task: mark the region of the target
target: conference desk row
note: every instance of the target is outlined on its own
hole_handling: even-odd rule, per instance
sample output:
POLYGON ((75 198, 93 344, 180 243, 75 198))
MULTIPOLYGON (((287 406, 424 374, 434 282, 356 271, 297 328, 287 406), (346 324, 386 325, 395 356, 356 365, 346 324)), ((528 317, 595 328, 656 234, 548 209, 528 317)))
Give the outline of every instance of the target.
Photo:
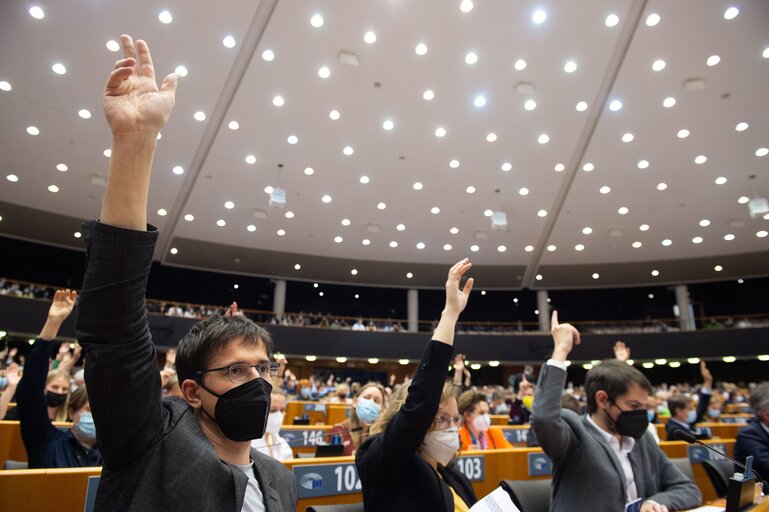
MULTIPOLYGON (((93 498, 101 468, 80 468, 73 469, 10 470, 0 472, 0 510, 6 511, 57 510, 61 512, 83 512, 87 497, 93 498)), ((283 462, 293 473, 297 481, 299 501, 297 511, 303 511, 310 505, 357 503, 362 501, 361 487, 353 457, 295 459, 283 462)), ((496 488, 503 479, 515 480, 544 479, 550 478, 553 464, 539 448, 514 448, 501 450, 465 451, 457 460, 457 466, 472 483, 477 496, 484 496, 496 488)), ((680 441, 660 443, 660 448, 671 458, 688 458, 692 468, 693 478, 701 490, 705 501, 717 498, 701 464, 703 460, 712 460, 719 457, 700 446, 692 446, 680 441)), ((728 456, 733 455, 734 439, 704 441, 728 456)))

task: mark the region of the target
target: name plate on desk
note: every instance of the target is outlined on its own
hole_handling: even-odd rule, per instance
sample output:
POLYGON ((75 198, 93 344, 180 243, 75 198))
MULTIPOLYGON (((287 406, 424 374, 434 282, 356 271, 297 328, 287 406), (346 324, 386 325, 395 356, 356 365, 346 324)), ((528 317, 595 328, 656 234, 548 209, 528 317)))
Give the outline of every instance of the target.
POLYGON ((100 480, 100 477, 90 476, 88 479, 85 499, 84 512, 93 512, 95 504, 96 495, 100 480))
POLYGON ((526 444, 530 428, 517 428, 515 429, 507 428, 503 429, 503 433, 507 441, 511 443, 521 443, 526 444))
POLYGON ((351 494, 361 492, 361 483, 354 463, 341 463, 337 464, 294 465, 293 471, 298 487, 298 495, 299 499, 351 494))
POLYGON ((528 453, 528 472, 529 476, 542 476, 551 475, 553 471, 553 467, 552 462, 546 454, 542 453, 528 453))
POLYGON ((304 404, 303 408, 304 412, 313 412, 313 411, 326 413, 326 404, 316 403, 318 404, 304 404))
POLYGON ((304 429, 298 429, 294 428, 290 430, 280 430, 280 436, 286 440, 291 447, 314 446, 327 443, 327 432, 329 431, 310 428, 304 429))
POLYGON ((485 457, 481 455, 482 456, 461 456, 457 458, 455 463, 458 470, 471 481, 485 481, 485 457))
MULTIPOLYGON (((725 458, 714 453, 702 446, 696 445, 690 445, 688 448, 688 457, 691 464, 700 464, 706 460, 725 460, 725 458)), ((722 453, 726 453, 726 446, 722 444, 709 444, 708 446, 722 453)))

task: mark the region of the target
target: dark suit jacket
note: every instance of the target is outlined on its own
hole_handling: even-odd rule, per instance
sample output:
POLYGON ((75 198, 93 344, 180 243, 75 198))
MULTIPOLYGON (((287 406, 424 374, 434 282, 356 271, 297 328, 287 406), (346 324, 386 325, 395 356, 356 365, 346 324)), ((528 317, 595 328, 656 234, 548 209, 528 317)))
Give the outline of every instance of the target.
MULTIPOLYGON (((86 350, 85 377, 104 465, 96 500, 96 511, 204 511, 240 512, 244 499, 248 478, 238 467, 220 460, 187 403, 178 399, 161 399, 161 387, 156 355, 150 334, 144 297, 157 234, 154 228, 146 232, 121 229, 92 221, 84 225, 87 248, 87 264, 76 324, 78 338, 86 350)), ((292 474, 279 462, 252 449, 251 457, 268 512, 294 511, 296 507, 296 484, 292 474)))
POLYGON ((699 392, 699 398, 696 410, 696 417, 695 422, 685 426, 675 421, 669 420, 666 425, 666 439, 670 441, 675 440, 673 432, 678 429, 684 430, 693 435, 697 433, 698 429, 695 426, 695 424, 701 422, 704 416, 706 415, 712 395, 699 392))
POLYGON ((441 392, 447 377, 447 369, 454 347, 432 340, 427 346, 409 389, 406 401, 383 433, 371 437, 356 451, 356 466, 361 480, 365 512, 420 511, 454 512, 452 492, 436 472, 421 456, 418 452, 439 408, 441 392))
MULTIPOLYGON (((567 372, 554 366, 546 364, 542 368, 535 394, 531 425, 543 450, 553 461, 552 497, 550 510, 554 512, 623 511, 626 501, 626 481, 620 462, 599 431, 591 425, 586 416, 579 416, 571 410, 561 409, 561 398, 566 379, 567 372)), ((699 506, 701 499, 701 494, 697 486, 672 464, 649 433, 645 433, 635 444, 629 455, 639 498, 652 500, 666 506, 672 511, 699 506)))
POLYGON ((478 501, 471 482, 465 475, 461 473, 452 461, 446 468, 439 466, 438 470, 444 480, 470 508, 478 501))
POLYGON ((747 427, 743 428, 738 434, 734 449, 734 457, 738 462, 745 463, 745 460, 748 455, 753 455, 754 459, 753 466, 764 479, 769 479, 769 434, 757 420, 752 420, 747 427))

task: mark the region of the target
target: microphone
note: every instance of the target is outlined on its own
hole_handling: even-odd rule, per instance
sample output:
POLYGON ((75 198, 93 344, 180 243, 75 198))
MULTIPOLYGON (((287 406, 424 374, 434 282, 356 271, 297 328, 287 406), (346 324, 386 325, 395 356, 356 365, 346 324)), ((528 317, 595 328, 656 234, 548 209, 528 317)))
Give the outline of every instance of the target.
MULTIPOLYGON (((690 444, 698 444, 728 460, 744 470, 748 470, 746 466, 731 458, 708 445, 703 443, 690 433, 678 428, 672 432, 674 438, 680 440, 684 441, 690 444)), ((761 483, 766 487, 766 482, 760 474, 754 469, 750 467, 749 471, 754 474, 761 483)), ((746 479, 750 477, 750 475, 745 475, 746 479)))

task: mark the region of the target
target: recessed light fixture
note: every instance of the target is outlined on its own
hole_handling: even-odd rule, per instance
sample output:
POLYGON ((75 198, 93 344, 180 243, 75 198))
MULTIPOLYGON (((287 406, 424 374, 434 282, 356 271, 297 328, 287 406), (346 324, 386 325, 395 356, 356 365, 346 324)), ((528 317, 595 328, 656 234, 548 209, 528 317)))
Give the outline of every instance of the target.
POLYGON ((341 224, 344 226, 348 226, 352 223, 351 222, 349 219, 345 218, 341 220, 341 224))
POLYGON ((583 234, 588 235, 592 234, 593 230, 591 227, 585 227, 581 230, 583 234))
POLYGON ((579 244, 575 245, 575 251, 576 251, 580 252, 584 250, 585 246, 582 244, 579 244))
POLYGON ((509 162, 503 162, 505 163, 501 164, 501 170, 505 172, 510 172, 508 171, 512 170, 512 164, 509 162))
POLYGON ((651 27, 655 26, 659 23, 660 19, 660 16, 656 13, 652 13, 647 16, 647 17, 645 22, 647 26, 651 27))
POLYGON ((501 253, 506 252, 507 249, 506 246, 502 245, 500 245, 497 247, 497 251, 501 253))
POLYGON ((329 195, 323 195, 321 199, 323 203, 329 204, 332 200, 331 196, 329 195))
POLYGON ((544 22, 546 20, 547 16, 546 12, 540 9, 537 9, 532 15, 532 22, 536 24, 540 24, 544 22))
POLYGON ((319 14, 315 14, 311 17, 310 21, 311 25, 316 28, 320 28, 324 24, 324 20, 322 16, 319 14))
POLYGON ((676 99, 673 97, 668 97, 663 100, 663 105, 665 108, 669 108, 673 107, 676 103, 676 99))
POLYGON ((742 197, 738 198, 738 203, 741 204, 745 204, 749 202, 751 200, 746 196, 740 196, 742 197))
POLYGON ((634 140, 634 135, 631 133, 626 133, 622 136, 621 140, 626 143, 628 143, 634 140))
POLYGON ((723 270, 723 267, 720 265, 717 265, 713 267, 716 272, 719 272, 723 270))
POLYGON ((359 182, 362 184, 367 184, 370 182, 370 178, 369 177, 364 175, 359 178, 359 182))
POLYGON ((654 61, 652 65, 652 69, 655 71, 659 71, 663 70, 666 66, 666 62, 662 59, 658 59, 654 61))
POLYGON ((256 159, 255 155, 251 154, 250 154, 245 157, 245 162, 248 164, 252 165, 256 163, 256 159))
POLYGON ((551 244, 547 246, 547 250, 550 252, 555 252, 557 248, 556 245, 551 244))
POLYGON ((322 66, 318 71, 318 76, 325 79, 325 78, 329 78, 331 74, 330 69, 326 66, 322 66))
POLYGON ((639 241, 635 241, 634 243, 633 241, 632 247, 637 249, 638 248, 642 247, 642 243, 639 241))
POLYGON ((541 281, 543 278, 544 277, 540 274, 537 274, 535 277, 536 280, 541 281))
POLYGON ((446 131, 445 128, 441 127, 437 127, 434 133, 436 137, 441 138, 445 136, 446 135, 446 131))
POLYGON ((413 189, 417 191, 422 190, 423 186, 424 185, 420 182, 415 182, 412 186, 413 189))
POLYGON ((586 172, 591 172, 593 171, 595 167, 593 163, 589 162, 588 162, 583 165, 582 170, 586 172))
POLYGON ((286 232, 286 231, 282 229, 278 229, 276 232, 277 235, 280 236, 285 236, 286 232))
POLYGON ((528 195, 530 191, 529 190, 529 189, 525 187, 521 187, 518 191, 519 195, 524 196, 528 195))
POLYGON ((571 60, 568 60, 564 65, 564 69, 563 67, 564 72, 568 73, 572 73, 577 70, 577 65, 575 61, 571 60))
POLYGON ((725 177, 718 177, 713 181, 718 185, 722 185, 726 183, 727 182, 727 178, 725 177))
POLYGON ((200 122, 205 121, 206 117, 206 114, 202 111, 196 111, 194 114, 194 119, 200 122))
POLYGON ((37 127, 33 126, 29 126, 28 128, 27 126, 26 132, 30 135, 35 136, 39 135, 40 131, 37 127))
POLYGON ((657 270, 652 270, 651 273, 652 276, 655 277, 659 276, 660 272, 657 270))
POLYGON ((520 71, 524 70, 527 66, 527 62, 523 59, 519 59, 515 61, 514 65, 514 69, 520 71))
POLYGON ((761 230, 755 233, 758 238, 766 238, 769 233, 765 230, 761 230))
POLYGON ((619 22, 619 17, 615 14, 610 14, 606 17, 605 21, 605 25, 608 27, 612 27, 616 26, 619 22))
POLYGON ((293 145, 297 144, 299 140, 297 136, 295 135, 291 135, 287 137, 287 142, 292 145, 293 145))
POLYGON ((424 249, 425 248, 425 244, 423 242, 419 242, 416 244, 416 248, 420 250, 424 249))
POLYGON ((738 15, 740 11, 737 7, 732 6, 728 8, 727 8, 724 13, 724 19, 728 20, 732 20, 733 19, 738 15))
POLYGON ((60 190, 58 186, 54 185, 50 185, 49 187, 48 185, 48 190, 53 193, 57 193, 60 190))
POLYGON ((280 107, 284 105, 285 101, 283 97, 279 95, 277 95, 273 98, 272 102, 274 106, 280 107))
POLYGON ((564 164, 560 163, 559 163, 554 166, 554 171, 557 172, 561 172, 565 170, 565 168, 564 164))
POLYGON ((706 61, 706 65, 711 67, 716 65, 721 61, 720 56, 716 55, 712 55, 708 57, 706 61))
POLYGON ((600 193, 603 194, 607 194, 611 192, 611 188, 608 186, 602 186, 599 190, 600 193))
POLYGON ((741 132, 746 130, 749 128, 749 124, 746 122, 740 122, 735 126, 735 130, 739 132, 741 132))
POLYGON ((692 243, 695 244, 699 244, 703 242, 703 238, 699 236, 697 236, 692 238, 692 243))
POLYGON ((661 243, 662 245, 667 247, 668 246, 672 245, 672 241, 669 239, 663 239, 661 243))
POLYGON ((487 142, 493 142, 497 141, 498 138, 496 134, 492 132, 488 134, 487 134, 486 138, 487 142))
POLYGON ((189 73, 187 68, 183 65, 178 65, 175 69, 175 73, 182 77, 182 78, 188 76, 189 73))
POLYGON ((477 63, 478 59, 478 58, 477 54, 473 52, 470 52, 466 54, 465 58, 465 62, 470 65, 477 63))
POLYGON ((12 88, 11 84, 7 81, 3 80, 4 81, 0 81, 0 90, 5 91, 3 92, 8 92, 12 90, 12 88))
POLYGON ((419 43, 415 48, 415 53, 419 56, 423 56, 428 52, 428 48, 426 44, 424 43, 419 43))
POLYGON ((537 213, 537 215, 541 218, 542 218, 546 217, 548 212, 545 210, 544 209, 540 209, 537 213))
POLYGON ((393 248, 397 248, 398 246, 398 242, 396 241, 393 241, 389 242, 389 247, 393 248))
POLYGON ((685 129, 682 129, 677 132, 677 137, 681 139, 683 139, 689 136, 690 134, 689 130, 685 129))
POLYGON ((640 169, 645 169, 649 167, 649 162, 646 160, 641 160, 637 163, 637 167, 640 169))
POLYGON ((452 249, 452 245, 447 243, 446 245, 445 243, 443 247, 444 251, 451 251, 452 249))
POLYGON ((229 129, 234 131, 239 129, 239 124, 237 121, 233 120, 228 123, 228 127, 229 129))
POLYGON ((767 155, 768 153, 769 155, 769 148, 763 147, 761 148, 760 148, 755 151, 755 155, 758 157, 762 157, 767 155))
POLYGON ((158 15, 158 17, 159 21, 165 24, 169 24, 172 23, 173 19, 172 15, 169 11, 165 10, 162 10, 158 15))
POLYGON ((473 0, 463 0, 460 4, 460 10, 465 13, 469 12, 473 9, 474 5, 472 1, 473 0))
POLYGON ((293 211, 286 211, 284 215, 286 217, 284 218, 290 219, 294 218, 295 215, 293 211))
POLYGON ((471 245, 470 248, 471 252, 478 252, 479 250, 479 246, 477 245, 471 245))
POLYGON ((178 254, 178 249, 176 248, 171 248, 170 251, 171 254, 174 255, 178 254))
POLYGON ((371 244, 371 241, 368 239, 363 239, 361 243, 363 244, 361 245, 367 246, 371 244))
POLYGON ((236 41, 234 37, 230 35, 228 35, 223 39, 222 44, 227 48, 234 48, 236 45, 236 41))
POLYGON ((224 227, 226 225, 226 221, 222 219, 218 219, 216 223, 218 227, 224 227))
POLYGON ((167 211, 165 209, 161 208, 157 210, 157 214, 160 216, 165 216, 167 215, 167 211))
POLYGON ((234 202, 230 201, 226 201, 223 206, 227 209, 233 209, 235 206, 234 202))
POLYGON ((643 224, 639 226, 639 230, 644 232, 649 230, 650 228, 651 227, 647 224, 643 224))
POLYGON ((440 212, 440 208, 436 206, 437 207, 432 207, 431 210, 430 210, 432 214, 439 214, 440 212))
POLYGON ((700 226, 703 227, 707 227, 712 223, 707 219, 702 219, 699 223, 700 226))
POLYGON ((613 112, 620 111, 623 105, 621 101, 617 99, 613 100, 609 103, 609 109, 613 112))
POLYGON ((458 160, 454 159, 449 162, 449 166, 452 168, 458 168, 460 164, 460 163, 458 160))
POLYGON ((576 104, 576 110, 580 112, 587 110, 588 106, 588 105, 585 101, 581 101, 576 104))
POLYGON ((44 10, 41 7, 37 6, 33 6, 28 11, 31 16, 36 19, 40 20, 44 18, 45 16, 44 10))
POLYGON ((484 210, 483 215, 487 217, 491 217, 493 214, 494 213, 493 210, 489 209, 485 209, 487 210, 484 210))
POLYGON ((377 204, 377 208, 380 210, 382 210, 386 209, 387 206, 386 203, 382 202, 380 202, 377 204))
POLYGON ((476 188, 473 186, 468 186, 466 189, 466 193, 471 194, 475 193, 476 192, 476 188))
POLYGON ((190 222, 194 220, 194 216, 191 214, 187 214, 184 216, 184 220, 190 222))
POLYGON ((535 248, 531 245, 528 245, 524 247, 525 252, 532 252, 534 249, 535 248))
POLYGON ((592 276, 593 279, 595 280, 599 279, 600 275, 597 273, 593 273, 592 276))
POLYGON ((112 149, 108 148, 103 151, 103 155, 108 158, 111 158, 111 150, 112 149))
POLYGON ((697 155, 699 156, 695 157, 694 162, 699 165, 705 164, 704 163, 707 161, 707 157, 703 155, 697 155))
POLYGON ((668 187, 667 183, 661 182, 656 187, 658 191, 663 191, 667 189, 668 187))
POLYGON ((333 110, 329 112, 329 118, 332 120, 336 120, 340 119, 340 115, 339 111, 335 110, 333 110))
POLYGON ((550 139, 548 135, 546 134, 540 134, 538 138, 538 142, 541 144, 546 144, 548 143, 550 139))
POLYGON ((338 244, 343 242, 343 237, 339 236, 335 236, 334 241, 334 242, 338 244))
POLYGON ((400 231, 404 231, 406 228, 406 226, 405 225, 401 223, 396 226, 396 230, 400 231))
POLYGON ((268 49, 263 51, 261 55, 263 60, 267 62, 270 62, 274 60, 275 56, 274 52, 272 50, 268 49))
POLYGON ((184 172, 184 168, 181 166, 178 165, 173 167, 172 172, 177 175, 182 175, 184 172))
POLYGON ((618 213, 621 215, 626 215, 629 211, 629 209, 628 208, 623 206, 618 209, 618 213))
POLYGON ((388 119, 383 122, 382 127, 384 130, 389 131, 393 129, 394 127, 394 122, 390 119, 388 119))
POLYGON ((434 100, 435 95, 433 91, 429 89, 428 89, 424 91, 422 97, 427 101, 431 101, 433 98, 434 100))
POLYGON ((373 44, 377 39, 376 34, 372 31, 368 31, 364 34, 363 39, 367 44, 373 44))

